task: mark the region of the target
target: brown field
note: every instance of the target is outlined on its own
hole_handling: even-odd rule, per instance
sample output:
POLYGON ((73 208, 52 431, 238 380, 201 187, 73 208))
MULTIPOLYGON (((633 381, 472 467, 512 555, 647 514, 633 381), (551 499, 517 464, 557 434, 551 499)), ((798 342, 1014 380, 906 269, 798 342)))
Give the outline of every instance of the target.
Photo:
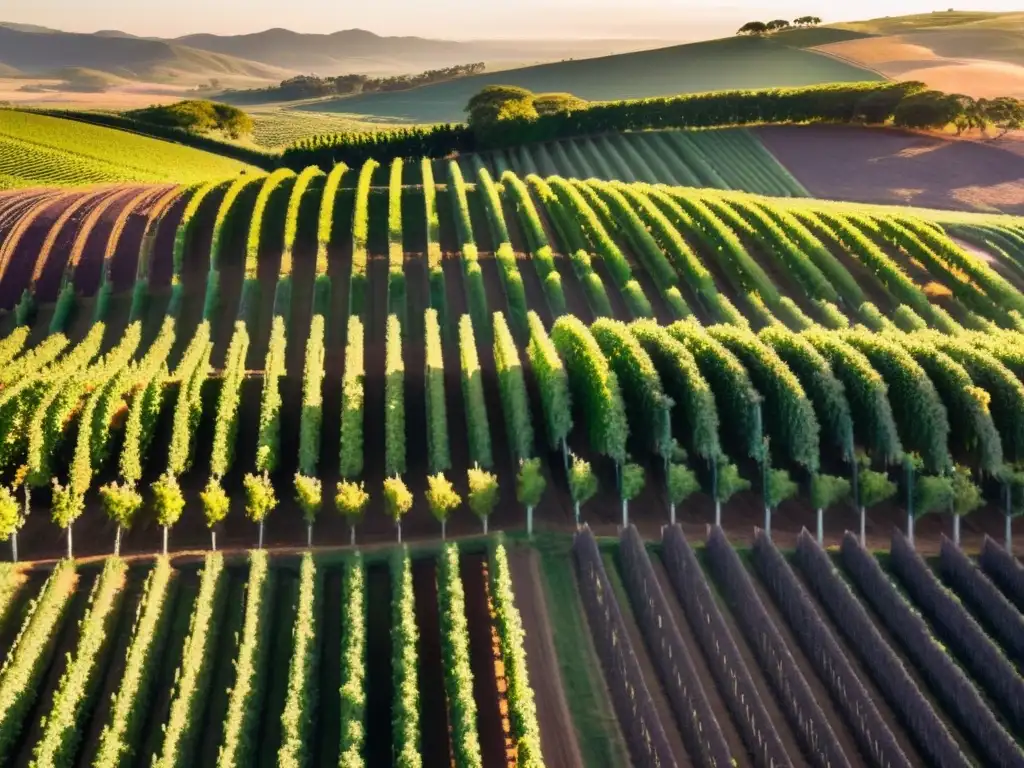
POLYGON ((765 126, 755 130, 764 144, 813 196, 826 199, 938 208, 1024 214, 1024 157, 1003 147, 1016 147, 1018 141, 1009 137, 991 141, 909 132, 892 129, 870 129, 841 126, 765 126))
POLYGON ((982 30, 970 32, 960 29, 953 31, 922 31, 849 40, 823 45, 813 49, 832 56, 873 69, 888 77, 900 80, 920 80, 931 88, 952 93, 962 93, 978 98, 992 98, 998 96, 1024 97, 1024 59, 1021 55, 1019 34, 982 30))

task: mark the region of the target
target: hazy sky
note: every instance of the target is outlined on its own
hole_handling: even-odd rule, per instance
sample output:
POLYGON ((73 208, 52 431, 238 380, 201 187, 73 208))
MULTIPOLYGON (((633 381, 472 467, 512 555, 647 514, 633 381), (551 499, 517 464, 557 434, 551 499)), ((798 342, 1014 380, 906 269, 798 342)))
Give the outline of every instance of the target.
MULTIPOLYGON (((118 29, 139 35, 172 37, 193 32, 234 34, 259 31, 271 27, 284 27, 303 32, 328 32, 357 27, 388 35, 419 35, 452 39, 510 37, 621 37, 700 38, 732 31, 737 20, 815 14, 829 22, 946 9, 942 0, 862 0, 849 4, 826 0, 730 0, 723 4, 687 0, 345 0, 174 0, 165 3, 146 0, 0 0, 0 20, 49 26, 69 31, 90 32, 102 29, 118 29)), ((962 0, 953 6, 958 10, 1022 10, 1022 0, 962 0)))

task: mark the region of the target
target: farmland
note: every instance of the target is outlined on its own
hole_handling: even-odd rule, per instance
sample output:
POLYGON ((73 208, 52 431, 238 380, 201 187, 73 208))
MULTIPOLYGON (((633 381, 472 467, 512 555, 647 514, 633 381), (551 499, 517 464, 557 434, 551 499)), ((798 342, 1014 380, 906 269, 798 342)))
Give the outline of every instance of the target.
POLYGON ((1018 217, 811 199, 750 131, 624 134, 459 157, 254 173, 188 183, 8 191, 0 195, 0 531, 24 566, 0 568, 0 633, 10 648, 0 679, 0 759, 18 764, 461 765, 1020 765, 1021 566, 997 539, 1013 548, 1024 497, 1024 236, 1018 217))
POLYGON ((0 111, 0 189, 13 187, 75 185, 115 182, 158 182, 172 180, 189 183, 224 177, 256 169, 239 162, 172 143, 57 118, 4 109, 0 111))

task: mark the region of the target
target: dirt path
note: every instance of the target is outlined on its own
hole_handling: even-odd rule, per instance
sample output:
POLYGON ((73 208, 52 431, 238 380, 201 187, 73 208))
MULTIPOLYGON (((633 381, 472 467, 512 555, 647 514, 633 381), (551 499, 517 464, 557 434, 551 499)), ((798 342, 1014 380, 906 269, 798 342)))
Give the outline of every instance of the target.
POLYGON ((512 546, 507 551, 515 598, 524 629, 524 643, 531 687, 534 692, 541 738, 541 748, 545 763, 550 768, 573 768, 584 765, 576 739, 569 737, 574 731, 563 685, 551 627, 548 621, 548 611, 535 549, 512 546))
POLYGON ((365 683, 366 697, 365 721, 366 725, 366 739, 363 752, 368 765, 381 766, 390 765, 393 756, 392 741, 393 684, 392 671, 391 579, 387 561, 370 565, 367 569, 367 633, 366 640, 367 654, 365 683))
POLYGON ((761 582, 757 573, 749 563, 745 562, 750 580, 770 620, 778 630, 786 646, 804 677, 814 698, 825 716, 842 750, 852 765, 866 764, 856 740, 825 687, 822 683, 784 618, 761 582))
POLYGON ((447 703, 445 691, 443 661, 441 646, 440 621, 437 598, 436 563, 431 559, 413 560, 412 569, 416 619, 419 632, 418 653, 418 671, 420 718, 420 750, 424 766, 447 766, 451 764, 447 703))
POLYGON ((496 660, 492 642, 490 609, 486 587, 485 570, 486 558, 482 555, 461 555, 460 560, 460 577, 463 583, 469 632, 469 649, 473 680, 473 688, 477 711, 476 723, 484 766, 499 768, 508 764, 502 708, 507 712, 507 704, 503 691, 499 690, 496 674, 496 660))
POLYGON ((259 727, 256 731, 253 752, 253 763, 260 768, 270 768, 277 765, 277 752, 281 744, 281 718, 287 694, 288 675, 294 647, 292 634, 297 608, 299 579, 297 571, 282 569, 277 573, 274 601, 275 608, 268 651, 269 673, 265 678, 264 705, 259 727))
POLYGON ((316 247, 315 243, 300 241, 296 243, 293 255, 292 268, 290 316, 285 317, 287 339, 286 368, 289 374, 301 378, 303 374, 305 356, 313 312, 313 296, 314 290, 316 247))
POLYGON ((341 653, 343 586, 343 572, 341 567, 331 567, 324 570, 323 598, 318 623, 321 662, 318 674, 316 701, 317 717, 313 734, 311 754, 315 756, 314 765, 337 766, 340 746, 339 724, 340 720, 341 653))
POLYGON ((664 565, 660 558, 649 553, 649 558, 681 638, 689 655, 716 720, 724 735, 732 756, 739 767, 752 765, 751 757, 747 750, 717 686, 696 638, 677 598, 664 565))

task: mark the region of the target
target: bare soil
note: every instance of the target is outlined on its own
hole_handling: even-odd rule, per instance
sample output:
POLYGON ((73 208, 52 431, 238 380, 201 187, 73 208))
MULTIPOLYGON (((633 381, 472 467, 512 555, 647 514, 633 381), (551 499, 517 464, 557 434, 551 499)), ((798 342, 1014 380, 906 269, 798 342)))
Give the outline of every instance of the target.
POLYGON ((754 129, 765 145, 813 196, 827 199, 963 210, 996 211, 1017 214, 1024 213, 1024 158, 991 143, 957 140, 938 134, 922 134, 894 129, 823 126, 766 126, 754 129))
POLYGON ((367 655, 365 687, 366 693, 366 737, 364 752, 368 764, 384 766, 390 764, 393 755, 392 744, 392 714, 393 698, 391 592, 392 588, 389 568, 386 562, 371 564, 367 569, 367 634, 366 639, 367 655))
POLYGON ((419 636, 418 649, 418 673, 420 716, 420 752, 425 766, 449 766, 453 764, 449 734, 449 723, 447 701, 445 690, 440 621, 437 597, 436 563, 431 558, 413 561, 412 569, 416 619, 419 636))
POLYGON ((546 766, 553 768, 572 768, 583 764, 576 739, 568 737, 574 730, 561 678, 561 674, 548 614, 536 553, 532 548, 508 547, 507 552, 516 603, 524 628, 524 647, 529 671, 531 688, 534 692, 541 738, 541 748, 546 766))
POLYGON ((484 766, 515 766, 514 755, 510 763, 506 736, 508 712, 503 667, 500 651, 495 653, 492 640, 492 620, 486 581, 486 557, 482 555, 461 555, 460 560, 460 576, 464 586, 466 614, 469 630, 469 644, 474 696, 477 709, 477 728, 484 766), (497 675, 498 668, 502 669, 500 684, 497 675))

